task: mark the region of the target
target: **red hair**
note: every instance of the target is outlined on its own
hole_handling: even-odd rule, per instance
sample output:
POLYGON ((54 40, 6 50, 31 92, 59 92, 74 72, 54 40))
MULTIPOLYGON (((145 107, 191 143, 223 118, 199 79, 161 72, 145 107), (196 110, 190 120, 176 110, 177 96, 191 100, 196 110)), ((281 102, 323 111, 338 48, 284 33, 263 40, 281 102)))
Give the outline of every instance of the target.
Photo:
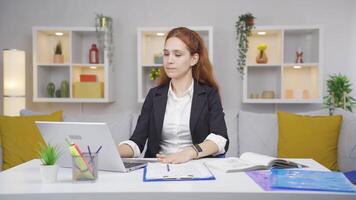
MULTIPOLYGON (((192 56, 197 53, 199 57, 197 64, 192 67, 192 75, 195 80, 202 84, 207 85, 215 89, 219 93, 219 88, 213 74, 212 65, 209 60, 208 52, 202 39, 198 33, 187 28, 183 27, 179 27, 171 30, 166 37, 165 42, 171 37, 175 37, 179 39, 184 42, 187 48, 192 56)), ((160 80, 159 85, 169 84, 170 78, 166 74, 164 70, 161 70, 160 80)))

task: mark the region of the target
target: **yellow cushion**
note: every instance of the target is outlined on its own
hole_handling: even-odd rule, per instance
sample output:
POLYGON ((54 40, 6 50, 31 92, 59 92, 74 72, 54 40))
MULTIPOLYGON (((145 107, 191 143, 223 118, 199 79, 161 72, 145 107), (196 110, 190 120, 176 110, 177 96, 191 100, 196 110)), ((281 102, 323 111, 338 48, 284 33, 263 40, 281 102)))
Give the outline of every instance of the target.
POLYGON ((332 170, 338 170, 337 157, 337 146, 342 120, 342 116, 339 115, 335 116, 305 116, 282 112, 278 112, 279 139, 278 140, 278 157, 287 158, 312 158, 326 167, 332 170))
POLYGON ((3 170, 7 169, 33 159, 38 158, 38 151, 39 144, 44 144, 44 141, 36 125, 35 126, 35 121, 62 121, 62 111, 58 111, 53 113, 49 115, 45 115, 25 116, 18 117, 0 116, 0 124, 2 141, 3 149, 3 170))

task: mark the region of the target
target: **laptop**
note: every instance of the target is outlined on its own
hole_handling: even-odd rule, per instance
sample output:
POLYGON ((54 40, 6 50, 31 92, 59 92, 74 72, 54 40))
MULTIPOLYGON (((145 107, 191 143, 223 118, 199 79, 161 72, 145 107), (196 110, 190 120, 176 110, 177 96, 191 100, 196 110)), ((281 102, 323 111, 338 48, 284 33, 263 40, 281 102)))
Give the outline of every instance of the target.
POLYGON ((82 152, 88 152, 88 145, 91 152, 94 153, 100 149, 98 159, 98 170, 121 172, 128 172, 146 166, 147 162, 141 160, 136 162, 133 158, 124 162, 119 153, 110 131, 106 123, 68 122, 59 122, 37 121, 36 124, 46 143, 60 148, 62 154, 57 163, 62 167, 72 167, 72 158, 67 144, 65 140, 66 138, 78 145, 82 152))

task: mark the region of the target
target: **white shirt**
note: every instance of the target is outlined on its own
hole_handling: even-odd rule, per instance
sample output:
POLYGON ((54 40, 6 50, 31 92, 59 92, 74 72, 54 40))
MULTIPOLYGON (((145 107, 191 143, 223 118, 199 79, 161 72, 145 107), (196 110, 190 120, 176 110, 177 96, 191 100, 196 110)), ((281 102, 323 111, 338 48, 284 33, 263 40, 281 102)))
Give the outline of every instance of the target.
MULTIPOLYGON (((184 92, 182 97, 177 97, 173 91, 171 83, 169 85, 168 95, 166 108, 162 130, 162 138, 160 146, 160 154, 169 154, 176 153, 180 151, 185 147, 192 145, 192 141, 190 129, 190 120, 191 106, 193 97, 194 89, 194 80, 186 91, 184 92)), ((210 133, 205 140, 209 140, 214 142, 218 147, 219 151, 213 155, 221 154, 225 153, 225 146, 227 139, 219 135, 213 134, 215 133, 210 133)), ((141 153, 139 148, 136 143, 130 140, 119 143, 122 144, 127 144, 133 149, 134 153, 134 157, 139 157, 141 153)))

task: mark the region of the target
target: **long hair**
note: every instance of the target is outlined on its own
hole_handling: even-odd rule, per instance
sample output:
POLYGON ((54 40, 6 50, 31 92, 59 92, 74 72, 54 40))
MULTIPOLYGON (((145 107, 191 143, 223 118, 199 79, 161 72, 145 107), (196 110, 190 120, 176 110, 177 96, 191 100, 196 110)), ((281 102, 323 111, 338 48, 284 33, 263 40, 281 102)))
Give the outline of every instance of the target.
MULTIPOLYGON (((199 34, 185 27, 179 27, 171 30, 166 37, 165 42, 171 37, 175 37, 179 39, 184 42, 192 56, 196 53, 199 55, 199 59, 196 65, 192 66, 192 75, 195 80, 202 84, 207 85, 215 89, 220 96, 218 85, 214 77, 213 72, 212 65, 209 60, 208 56, 208 52, 202 39, 199 34)), ((167 75, 164 70, 161 70, 159 85, 163 85, 169 83, 170 79, 167 75)))

